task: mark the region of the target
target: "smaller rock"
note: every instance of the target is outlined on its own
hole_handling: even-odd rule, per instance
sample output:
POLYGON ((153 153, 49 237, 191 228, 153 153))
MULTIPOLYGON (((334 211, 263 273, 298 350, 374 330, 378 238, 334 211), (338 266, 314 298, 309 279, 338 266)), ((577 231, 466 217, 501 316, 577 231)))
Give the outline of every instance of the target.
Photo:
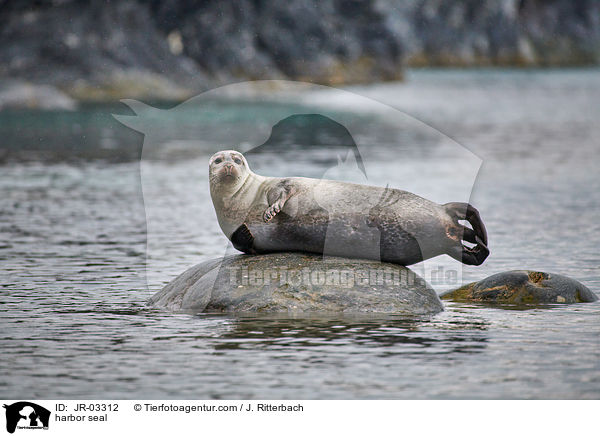
POLYGON ((461 302, 475 302, 517 304, 539 304, 592 302, 598 300, 598 296, 584 285, 575 280, 559 274, 530 271, 511 271, 499 273, 477 282, 473 282, 455 290, 449 291, 441 295, 442 300, 451 300, 461 302))

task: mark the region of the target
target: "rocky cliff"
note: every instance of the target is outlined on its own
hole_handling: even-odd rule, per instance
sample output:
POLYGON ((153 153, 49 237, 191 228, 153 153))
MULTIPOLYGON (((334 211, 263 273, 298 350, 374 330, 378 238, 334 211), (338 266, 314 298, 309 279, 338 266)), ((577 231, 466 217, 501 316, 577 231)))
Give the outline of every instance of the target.
MULTIPOLYGON (((354 83, 401 79, 403 66, 471 66, 494 65, 546 66, 596 64, 600 58, 600 3, 596 0, 419 0, 400 2, 389 0, 366 1, 356 0, 294 0, 283 2, 260 0, 221 1, 133 0, 114 1, 50 0, 0 0, 0 93, 14 88, 14 84, 50 85, 77 99, 105 99, 131 97, 179 99, 197 91, 221 84, 250 79, 287 78, 330 84, 354 83)), ((28 91, 35 97, 35 89, 28 91)))

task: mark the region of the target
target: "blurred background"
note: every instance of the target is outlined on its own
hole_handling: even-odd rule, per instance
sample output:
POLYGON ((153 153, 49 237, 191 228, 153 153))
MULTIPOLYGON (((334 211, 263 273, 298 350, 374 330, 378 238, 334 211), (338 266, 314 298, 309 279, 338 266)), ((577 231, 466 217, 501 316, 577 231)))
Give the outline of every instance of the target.
POLYGON ((259 174, 323 176, 341 156, 339 144, 358 144, 370 184, 403 188, 441 203, 468 200, 456 195, 466 189, 488 228, 491 255, 481 267, 464 267, 446 256, 435 257, 431 276, 422 265, 411 266, 439 292, 462 284, 438 278, 461 267, 463 283, 520 268, 561 273, 579 280, 596 292, 600 292, 600 180, 597 167, 600 148, 600 0, 322 0, 160 1, 0 0, 0 327, 1 331, 0 393, 15 398, 600 398, 600 311, 598 303, 516 311, 446 304, 446 311, 432 319, 362 318, 309 319, 189 316, 161 313, 144 305, 151 294, 190 266, 224 254, 228 243, 220 231, 208 192, 207 161, 220 148, 252 149, 267 140, 274 124, 297 114, 325 114, 349 130, 352 138, 318 138, 319 126, 301 123, 273 133, 268 144, 247 158, 259 174), (293 80, 342 88, 306 87, 306 92, 286 93, 286 86, 234 83, 265 79, 293 80), (203 92, 227 85, 223 90, 180 103, 203 92))
POLYGON ((112 100, 125 97, 151 99, 180 100, 212 87, 243 80, 283 78, 335 85, 401 80, 405 67, 471 67, 494 66, 536 67, 596 65, 600 58, 600 3, 595 0, 455 0, 374 1, 352 0, 294 0, 282 3, 264 0, 244 0, 235 2, 166 0, 161 1, 1 0, 0 5, 0 108, 13 106, 72 107, 79 101, 112 100))

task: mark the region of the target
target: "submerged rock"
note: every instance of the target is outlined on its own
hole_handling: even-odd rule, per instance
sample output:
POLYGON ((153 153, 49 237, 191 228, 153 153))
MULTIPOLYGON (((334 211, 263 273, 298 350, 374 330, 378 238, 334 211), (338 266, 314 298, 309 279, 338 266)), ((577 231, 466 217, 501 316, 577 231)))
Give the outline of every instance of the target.
POLYGON ((449 291, 441 295, 441 299, 465 302, 481 302, 492 303, 525 304, 571 303, 592 302, 598 300, 598 296, 585 286, 577 281, 562 275, 551 273, 528 271, 523 270, 498 273, 478 282, 473 282, 455 290, 449 291))
POLYGON ((415 315, 434 314, 443 311, 443 305, 434 290, 421 278, 407 268, 397 265, 365 260, 338 258, 322 258, 322 256, 296 253, 277 253, 264 255, 239 255, 206 261, 189 269, 172 281, 150 299, 149 304, 175 311, 200 312, 370 312, 415 315))

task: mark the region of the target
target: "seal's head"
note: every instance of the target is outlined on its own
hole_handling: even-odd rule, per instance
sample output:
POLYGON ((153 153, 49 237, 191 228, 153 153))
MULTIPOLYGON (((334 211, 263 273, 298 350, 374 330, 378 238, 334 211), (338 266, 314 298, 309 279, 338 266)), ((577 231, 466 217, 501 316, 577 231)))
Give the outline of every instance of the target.
POLYGON ((221 189, 234 188, 244 183, 250 172, 246 159, 241 153, 233 150, 224 150, 216 153, 209 159, 209 178, 211 187, 219 186, 221 189))

